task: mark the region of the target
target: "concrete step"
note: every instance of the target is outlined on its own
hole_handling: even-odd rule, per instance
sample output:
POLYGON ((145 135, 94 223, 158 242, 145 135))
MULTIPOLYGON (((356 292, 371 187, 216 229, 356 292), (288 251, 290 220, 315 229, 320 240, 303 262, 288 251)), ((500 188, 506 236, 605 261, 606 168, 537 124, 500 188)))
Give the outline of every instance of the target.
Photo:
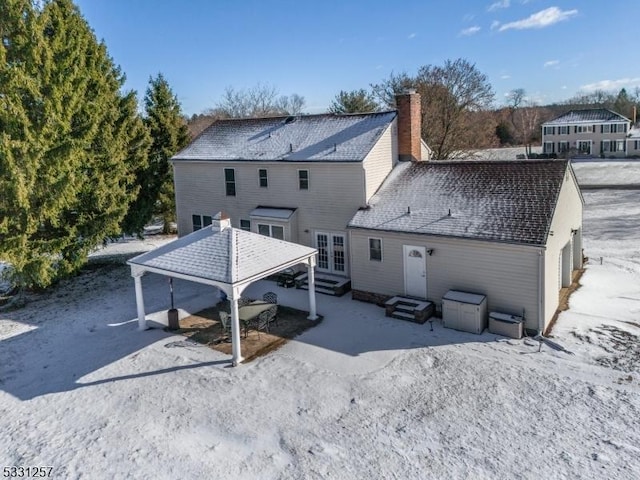
POLYGON ((415 322, 415 318, 414 314, 411 313, 411 314, 397 310, 396 310, 390 315, 392 318, 396 318, 410 321, 415 322))

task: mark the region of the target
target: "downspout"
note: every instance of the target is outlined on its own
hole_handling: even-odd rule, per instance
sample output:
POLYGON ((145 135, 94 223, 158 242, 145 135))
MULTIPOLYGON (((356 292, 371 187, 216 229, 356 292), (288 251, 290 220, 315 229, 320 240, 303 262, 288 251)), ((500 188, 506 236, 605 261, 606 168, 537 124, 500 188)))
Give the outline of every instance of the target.
POLYGON ((541 248, 538 253, 539 254, 538 271, 538 333, 541 337, 544 333, 544 325, 545 321, 544 317, 545 303, 545 283, 544 279, 545 273, 545 249, 541 248))

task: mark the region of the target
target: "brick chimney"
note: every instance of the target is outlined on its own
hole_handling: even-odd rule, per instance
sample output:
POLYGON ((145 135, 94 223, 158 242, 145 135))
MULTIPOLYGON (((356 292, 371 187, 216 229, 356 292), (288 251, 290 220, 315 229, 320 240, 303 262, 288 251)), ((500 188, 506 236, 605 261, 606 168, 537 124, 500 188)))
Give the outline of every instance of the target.
POLYGON ((421 105, 420 94, 412 89, 400 94, 396 95, 396 103, 398 115, 397 121, 398 129, 398 152, 400 161, 422 161, 421 148, 421 105))

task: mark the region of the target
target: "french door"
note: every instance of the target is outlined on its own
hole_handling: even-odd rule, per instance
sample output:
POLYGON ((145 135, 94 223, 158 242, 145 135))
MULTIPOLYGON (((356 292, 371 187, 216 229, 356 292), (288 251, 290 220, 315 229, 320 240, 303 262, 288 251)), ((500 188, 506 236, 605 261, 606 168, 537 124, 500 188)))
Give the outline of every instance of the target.
POLYGON ((318 270, 336 274, 346 274, 346 249, 345 234, 316 232, 316 247, 318 251, 318 257, 317 266, 318 270))

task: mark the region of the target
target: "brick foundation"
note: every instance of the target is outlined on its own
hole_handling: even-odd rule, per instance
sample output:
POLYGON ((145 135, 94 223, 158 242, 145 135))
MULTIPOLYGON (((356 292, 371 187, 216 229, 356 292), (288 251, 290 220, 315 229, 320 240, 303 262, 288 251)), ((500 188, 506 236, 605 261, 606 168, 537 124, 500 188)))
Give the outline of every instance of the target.
POLYGON ((352 290, 352 299, 376 304, 379 306, 384 307, 384 303, 393 296, 389 295, 379 294, 371 292, 356 290, 352 290))

